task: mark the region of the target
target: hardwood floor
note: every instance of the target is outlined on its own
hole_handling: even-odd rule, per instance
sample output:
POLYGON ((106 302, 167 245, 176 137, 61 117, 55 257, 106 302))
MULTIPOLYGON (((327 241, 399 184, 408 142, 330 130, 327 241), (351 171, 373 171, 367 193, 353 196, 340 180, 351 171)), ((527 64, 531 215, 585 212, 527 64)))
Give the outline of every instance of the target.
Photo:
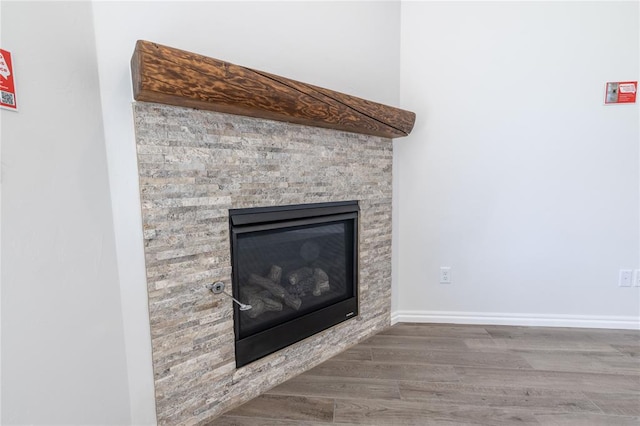
POLYGON ((211 422, 209 426, 366 425, 538 425, 589 426, 640 425, 640 331, 589 329, 423 324, 398 324, 305 373, 282 384, 211 422))

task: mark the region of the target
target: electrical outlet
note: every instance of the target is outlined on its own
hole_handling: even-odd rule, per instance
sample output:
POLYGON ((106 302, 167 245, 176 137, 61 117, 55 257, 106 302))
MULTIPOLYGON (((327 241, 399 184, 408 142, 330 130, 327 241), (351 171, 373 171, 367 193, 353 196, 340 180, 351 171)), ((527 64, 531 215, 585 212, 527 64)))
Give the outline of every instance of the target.
POLYGON ((633 271, 629 269, 623 269, 619 270, 619 280, 618 285, 621 287, 630 287, 632 284, 632 279, 633 271))
POLYGON ((633 279, 633 285, 636 287, 640 287, 640 269, 636 269, 634 272, 633 279))
POLYGON ((447 284, 451 283, 451 268, 449 267, 440 267, 440 283, 447 284))

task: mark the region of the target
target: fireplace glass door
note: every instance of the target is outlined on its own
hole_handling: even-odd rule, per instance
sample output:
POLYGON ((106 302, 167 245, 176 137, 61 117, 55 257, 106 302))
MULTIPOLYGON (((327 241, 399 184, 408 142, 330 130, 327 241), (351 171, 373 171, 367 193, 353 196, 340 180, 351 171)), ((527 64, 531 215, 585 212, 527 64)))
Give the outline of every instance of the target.
POLYGON ((343 202, 266 208, 234 210, 230 211, 232 243, 233 289, 235 298, 252 308, 244 310, 235 305, 236 361, 240 366, 280 349, 357 315, 357 229, 358 207, 356 202, 343 202))

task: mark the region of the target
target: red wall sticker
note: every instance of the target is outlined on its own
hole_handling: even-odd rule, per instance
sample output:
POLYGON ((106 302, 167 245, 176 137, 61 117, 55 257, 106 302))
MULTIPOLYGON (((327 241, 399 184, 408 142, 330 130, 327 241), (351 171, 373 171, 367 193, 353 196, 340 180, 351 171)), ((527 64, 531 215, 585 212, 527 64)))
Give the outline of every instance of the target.
POLYGON ((15 87, 15 82, 12 62, 11 53, 0 48, 0 107, 1 107, 13 110, 17 110, 16 94, 15 87))
POLYGON ((637 81, 627 81, 625 82, 610 82, 606 83, 605 105, 606 104, 636 103, 637 81))

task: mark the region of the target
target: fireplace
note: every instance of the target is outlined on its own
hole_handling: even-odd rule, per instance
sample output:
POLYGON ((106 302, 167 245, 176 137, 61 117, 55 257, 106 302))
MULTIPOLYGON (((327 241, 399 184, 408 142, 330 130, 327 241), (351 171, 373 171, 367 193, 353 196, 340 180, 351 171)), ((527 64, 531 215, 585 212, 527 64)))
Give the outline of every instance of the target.
POLYGON ((240 367, 346 320, 358 315, 357 282, 357 256, 358 204, 354 201, 261 208, 235 209, 229 211, 230 223, 233 295, 241 304, 234 304, 234 317, 236 365, 240 367))
POLYGON ((391 285, 392 139, 408 135, 416 118, 413 113, 341 93, 169 47, 141 41, 137 43, 131 64, 134 95, 134 117, 137 151, 158 425, 205 424, 216 416, 313 367, 390 325, 391 285), (305 267, 322 270, 328 277, 330 292, 316 280, 309 294, 288 294, 301 299, 298 311, 276 296, 282 311, 267 311, 253 319, 248 315, 260 302, 240 300, 253 308, 243 312, 228 298, 211 292, 213 283, 227 284, 230 295, 240 298, 243 281, 253 274, 268 279, 273 271, 288 288, 288 273, 305 267), (279 329, 297 321, 310 332, 330 327, 309 337, 297 336, 284 344, 294 343, 260 358, 263 354, 243 355, 244 366, 237 368, 236 346, 262 347, 259 338, 270 327, 278 331, 266 340, 276 340, 293 334, 279 329), (249 248, 247 272, 238 272, 237 260, 231 261, 232 243, 251 244, 251 234, 259 240, 282 236, 282 241, 262 258, 254 254, 259 249, 249 248), (307 307, 323 313, 339 309, 338 324, 322 323, 307 307), (359 200, 344 211, 326 212, 338 193, 342 200, 359 200), (328 217, 353 214, 338 227, 321 223, 328 217), (341 232, 353 239, 330 254, 329 244, 342 244, 341 232), (344 266, 321 266, 325 262, 344 256, 344 266), (290 206, 272 209, 244 210, 262 206, 290 206), (283 226, 294 212, 303 216, 283 226), (254 213, 267 217, 253 223, 254 213))

